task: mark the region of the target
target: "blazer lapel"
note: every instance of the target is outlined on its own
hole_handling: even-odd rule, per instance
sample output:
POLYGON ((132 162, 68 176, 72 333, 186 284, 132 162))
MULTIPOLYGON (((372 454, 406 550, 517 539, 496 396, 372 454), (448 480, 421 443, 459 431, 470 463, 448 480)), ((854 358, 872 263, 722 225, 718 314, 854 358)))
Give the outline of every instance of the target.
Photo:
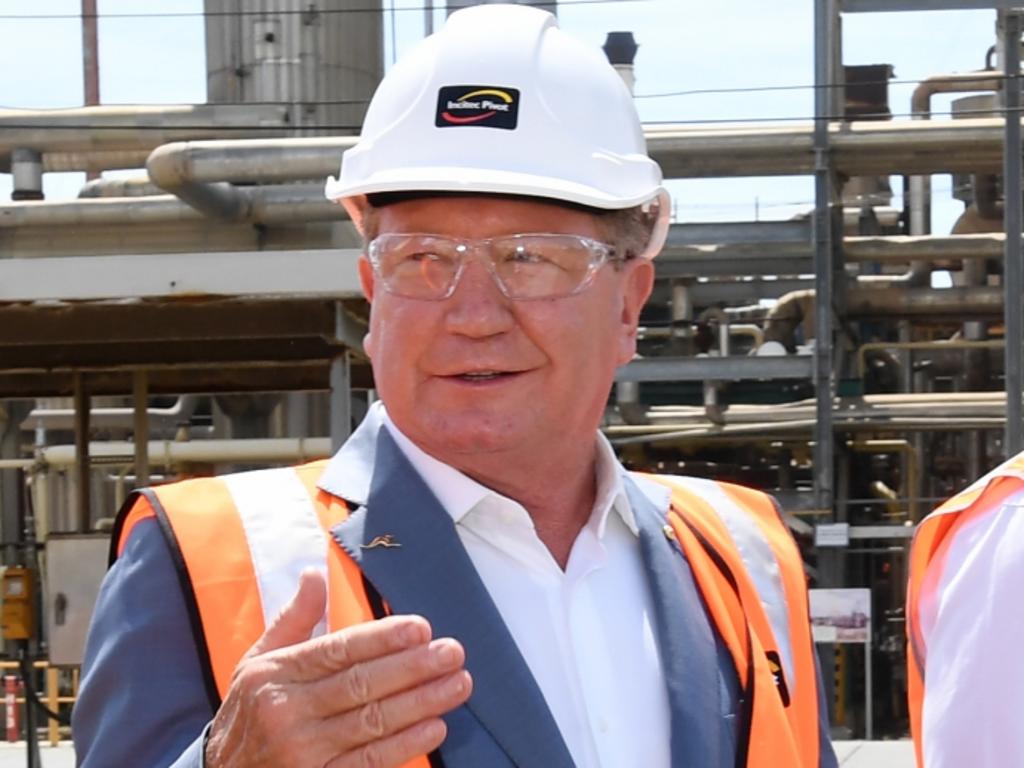
MULTIPOLYGON (((459 539, 453 521, 403 455, 385 428, 379 432, 373 477, 367 502, 331 532, 337 543, 358 562, 366 576, 395 613, 416 613, 429 619, 436 637, 451 636, 459 640, 466 649, 466 667, 474 679, 473 693, 465 706, 508 756, 511 763, 522 768, 573 768, 572 760, 542 694, 459 539), (368 547, 374 541, 392 544, 368 547)), ((449 768, 471 765, 471 749, 456 732, 451 733, 441 752, 449 768)))
POLYGON ((666 517, 637 486, 635 481, 627 475, 624 479, 625 489, 637 521, 642 552, 654 601, 659 645, 671 712, 671 750, 673 767, 693 766, 712 767, 733 765, 734 756, 724 754, 732 736, 722 731, 729 726, 723 715, 720 673, 720 656, 712 629, 687 560, 677 542, 665 534, 666 517))

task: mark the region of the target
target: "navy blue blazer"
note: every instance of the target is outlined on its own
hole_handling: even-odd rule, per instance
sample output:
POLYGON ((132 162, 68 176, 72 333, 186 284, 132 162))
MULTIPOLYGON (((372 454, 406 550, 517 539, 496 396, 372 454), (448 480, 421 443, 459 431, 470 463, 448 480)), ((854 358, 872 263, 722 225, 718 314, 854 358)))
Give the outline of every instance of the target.
MULTIPOLYGON (((573 762, 538 687, 460 541, 452 521, 384 429, 378 431, 366 498, 342 496, 359 504, 348 519, 331 531, 336 543, 353 556, 395 612, 425 615, 437 636, 456 636, 467 650, 466 665, 475 682, 469 702, 445 716, 450 734, 440 751, 446 768, 572 768, 573 762), (402 541, 403 547, 363 549, 359 546, 385 533, 402 541)), ((183 595, 168 544, 153 519, 138 524, 104 582, 88 638, 79 699, 73 713, 73 733, 80 767, 138 766, 201 767, 203 735, 212 717, 183 595)), ((664 513, 627 473, 623 480, 640 529, 639 544, 656 607, 656 625, 671 713, 672 768, 735 768, 739 682, 731 658, 712 628, 684 554, 662 534, 664 513)), ((823 710, 820 725, 823 768, 836 767, 823 710)), ((338 479, 338 456, 325 473, 326 490, 346 485, 338 479)))

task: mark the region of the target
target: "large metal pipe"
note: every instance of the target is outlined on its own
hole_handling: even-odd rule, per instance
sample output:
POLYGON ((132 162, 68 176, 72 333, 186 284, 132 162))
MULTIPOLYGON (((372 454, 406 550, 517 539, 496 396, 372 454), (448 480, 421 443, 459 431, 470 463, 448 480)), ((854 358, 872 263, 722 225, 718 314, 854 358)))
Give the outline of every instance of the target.
MULTIPOLYGON (((838 171, 863 175, 888 172, 971 170, 981 167, 995 170, 1000 168, 1003 120, 997 119, 916 122, 909 121, 869 122, 830 127, 838 171)), ((671 177, 691 177, 773 175, 813 172, 812 135, 809 124, 781 125, 769 123, 701 127, 667 126, 647 127, 646 134, 649 149, 671 177)), ((336 172, 342 152, 356 143, 356 137, 189 142, 172 150, 185 153, 193 180, 248 183, 324 177, 336 172)))
MULTIPOLYGON (((149 462, 151 466, 168 467, 179 464, 252 463, 291 463, 331 456, 330 438, 309 438, 286 438, 223 440, 171 441, 150 441, 148 447, 149 462)), ((135 445, 125 441, 105 441, 89 444, 89 458, 94 463, 132 465, 135 460, 135 445)), ((38 450, 37 463, 54 467, 70 467, 76 464, 76 451, 74 446, 45 446, 38 450)))
POLYGON ((162 190, 154 185, 147 176, 126 178, 100 178, 89 181, 80 189, 78 195, 78 199, 95 198, 128 197, 140 197, 155 196, 163 194, 162 190))
MULTIPOLYGON (((357 137, 339 137, 244 140, 246 136, 284 135, 288 130, 282 119, 286 109, 275 105, 188 105, 173 107, 98 107, 64 110, 0 110, 0 172, 9 171, 11 150, 21 146, 42 152, 44 171, 62 171, 138 167, 143 153, 170 142, 189 141, 194 175, 196 181, 231 181, 247 183, 322 178, 337 172, 342 151, 353 145, 357 137), (202 141, 227 134, 240 139, 234 141, 202 141)), ((846 176, 953 172, 1000 171, 1004 122, 996 117, 983 119, 838 123, 829 126, 835 169, 846 176)), ((692 178, 810 174, 815 170, 811 123, 768 123, 646 126, 645 132, 650 153, 661 165, 667 178, 692 178)))
MULTIPOLYGON (((164 430, 172 429, 184 422, 188 422, 198 405, 199 397, 195 395, 186 395, 180 397, 172 407, 147 409, 147 418, 154 428, 164 430)), ((21 430, 34 430, 40 428, 51 430, 73 429, 75 422, 75 411, 71 409, 50 409, 34 408, 21 423, 21 430)), ((123 428, 128 429, 132 427, 136 409, 132 407, 116 408, 99 407, 91 410, 89 421, 93 429, 123 428)))
MULTIPOLYGON (((661 274, 675 276, 797 275, 812 273, 813 244, 808 240, 773 242, 724 242, 703 244, 673 243, 671 233, 669 241, 656 262, 661 274)), ((1001 258, 1005 236, 1001 233, 942 236, 893 236, 847 237, 842 241, 846 263, 877 263, 891 265, 903 265, 915 262, 927 262, 952 267, 965 260, 1001 258)), ((893 279, 897 276, 882 276, 886 279, 893 279)))
POLYGON ((172 183, 183 177, 194 183, 228 182, 247 184, 309 180, 323 181, 327 176, 337 174, 342 153, 356 144, 358 137, 346 136, 342 137, 310 137, 283 139, 254 139, 231 141, 200 141, 178 142, 159 147, 146 162, 152 179, 155 170, 157 177, 153 181, 172 183))
MULTIPOLYGON (((958 287, 943 289, 909 287, 909 281, 897 280, 895 284, 858 281, 846 291, 846 317, 850 319, 878 318, 882 317, 894 319, 923 318, 942 320, 952 317, 994 317, 1003 313, 1003 297, 1001 288, 986 286, 958 287)), ((804 326, 806 338, 813 333, 813 320, 816 316, 816 302, 814 289, 799 289, 783 296, 765 317, 765 340, 778 341, 791 350, 795 345, 794 335, 798 327, 804 326)))
MULTIPOLYGON (((145 163, 150 178, 156 186, 175 195, 200 212, 225 221, 238 221, 247 218, 249 201, 244 191, 223 180, 204 181, 196 169, 197 158, 206 155, 205 171, 215 176, 224 174, 228 169, 241 167, 246 174, 258 174, 252 180, 267 181, 272 168, 288 167, 293 174, 292 178, 307 178, 302 169, 302 162, 310 156, 297 147, 292 152, 270 144, 250 153, 249 161, 238 154, 226 157, 218 153, 218 148, 205 147, 195 148, 186 143, 175 143, 156 148, 145 163), (276 153, 276 162, 272 159, 276 153)), ((308 178, 323 178, 327 174, 309 173, 308 178)), ((314 140, 313 147, 323 146, 314 140)))
POLYGON ((0 171, 9 171, 11 152, 15 149, 34 149, 44 155, 44 170, 100 170, 121 165, 106 165, 103 160, 126 159, 123 152, 137 153, 141 150, 149 151, 168 142, 209 138, 267 136, 283 136, 288 130, 286 107, 275 105, 183 105, 161 106, 134 105, 130 106, 99 106, 65 109, 36 110, 0 109, 0 171), (53 168, 48 165, 46 155, 56 152, 62 156, 61 168, 53 168), (70 158, 75 160, 75 168, 68 167, 70 158))
POLYGON ((872 317, 948 319, 952 317, 959 320, 965 317, 999 317, 1003 311, 1002 289, 998 287, 981 286, 968 288, 956 287, 946 289, 883 287, 855 288, 848 293, 847 314, 852 319, 872 317))
MULTIPOLYGON (((978 91, 995 91, 1000 88, 1002 80, 1001 73, 987 72, 971 72, 932 76, 921 81, 912 94, 911 103, 912 118, 916 120, 931 120, 931 97, 937 93, 960 93, 978 91)), ((910 192, 909 196, 910 218, 910 235, 924 235, 930 233, 930 177, 925 175, 916 175, 909 177, 910 192)))
MULTIPOLYGON (((852 176, 949 172, 997 171, 1002 165, 1003 120, 987 118, 964 120, 901 121, 834 123, 829 126, 829 141, 835 170, 846 176, 852 176)), ((811 123, 749 123, 740 125, 714 125, 698 128, 675 125, 648 127, 646 133, 649 150, 668 178, 723 177, 810 174, 815 170, 811 123)))
MULTIPOLYGON (((82 225, 118 225, 192 222, 203 220, 205 216, 172 194, 140 198, 96 198, 57 203, 29 202, 0 205, 0 229, 18 227, 48 227, 82 225)), ((347 216, 342 207, 324 199, 321 185, 303 185, 299 184, 237 189, 241 203, 234 220, 265 224, 293 225, 301 222, 346 220, 347 216)))
MULTIPOLYGON (((831 124, 829 132, 836 170, 847 176, 901 173, 967 172, 1001 169, 1003 120, 986 118, 966 120, 896 121, 831 124)), ((649 152, 661 164, 667 178, 688 178, 811 174, 815 168, 811 124, 746 123, 696 127, 679 125, 646 126, 645 131, 649 152)), ((192 181, 251 183, 323 178, 337 172, 342 152, 355 144, 357 137, 314 137, 304 138, 221 141, 190 141, 160 152, 184 154, 183 162, 192 181)))

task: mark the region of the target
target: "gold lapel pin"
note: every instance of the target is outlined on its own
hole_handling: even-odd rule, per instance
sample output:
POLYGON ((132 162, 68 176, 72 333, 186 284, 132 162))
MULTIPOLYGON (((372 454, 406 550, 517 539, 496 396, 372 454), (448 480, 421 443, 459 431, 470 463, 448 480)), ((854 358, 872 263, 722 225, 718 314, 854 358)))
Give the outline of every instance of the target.
POLYGON ((380 547, 389 548, 398 548, 402 546, 400 543, 395 540, 393 534, 385 534, 374 537, 369 543, 360 545, 362 549, 372 549, 380 547))

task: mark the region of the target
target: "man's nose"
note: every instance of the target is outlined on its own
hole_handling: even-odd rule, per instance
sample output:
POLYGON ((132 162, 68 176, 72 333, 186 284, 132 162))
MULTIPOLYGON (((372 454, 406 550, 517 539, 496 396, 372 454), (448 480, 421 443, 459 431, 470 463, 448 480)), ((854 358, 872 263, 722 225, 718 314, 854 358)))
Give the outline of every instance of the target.
POLYGON ((483 260, 485 256, 479 251, 468 259, 452 295, 447 301, 446 325, 450 332, 473 337, 485 337, 507 331, 514 323, 509 300, 502 292, 495 276, 483 260))

